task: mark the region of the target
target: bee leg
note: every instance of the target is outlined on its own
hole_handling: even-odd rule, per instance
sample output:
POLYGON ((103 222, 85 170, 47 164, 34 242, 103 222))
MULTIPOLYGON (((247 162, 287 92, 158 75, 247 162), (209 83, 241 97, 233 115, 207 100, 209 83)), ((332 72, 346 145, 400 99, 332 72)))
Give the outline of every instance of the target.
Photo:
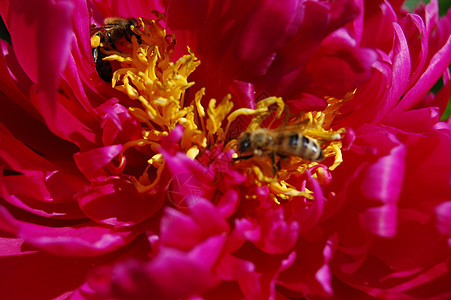
POLYGON ((112 48, 110 49, 117 50, 115 43, 114 42, 113 43, 114 39, 111 33, 110 32, 106 32, 106 38, 110 47, 112 48))
MULTIPOLYGON (((277 172, 280 168, 281 170, 281 159, 287 160, 289 157, 289 156, 278 154, 276 155, 279 157, 279 161, 278 159, 276 166, 277 166, 277 172)), ((274 160, 273 163, 274 165, 274 160)))
POLYGON ((273 175, 276 176, 277 172, 280 168, 280 162, 279 160, 276 166, 276 164, 275 153, 271 153, 271 158, 273 169, 273 175))
POLYGON ((102 60, 107 56, 106 54, 102 52, 100 47, 92 48, 92 52, 95 64, 96 70, 98 74, 101 79, 107 82, 112 82, 113 72, 110 61, 106 61, 102 60))
POLYGON ((253 155, 241 156, 234 158, 231 159, 234 161, 236 161, 244 159, 249 159, 253 157, 255 155, 251 154, 253 155))

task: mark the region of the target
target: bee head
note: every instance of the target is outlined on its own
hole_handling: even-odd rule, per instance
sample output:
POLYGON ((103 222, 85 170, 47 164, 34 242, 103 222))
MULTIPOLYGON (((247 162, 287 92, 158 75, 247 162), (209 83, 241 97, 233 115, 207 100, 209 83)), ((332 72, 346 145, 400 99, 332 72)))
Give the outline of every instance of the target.
POLYGON ((250 133, 248 132, 243 132, 240 137, 238 141, 238 150, 240 153, 244 153, 249 151, 251 145, 250 138, 250 133))

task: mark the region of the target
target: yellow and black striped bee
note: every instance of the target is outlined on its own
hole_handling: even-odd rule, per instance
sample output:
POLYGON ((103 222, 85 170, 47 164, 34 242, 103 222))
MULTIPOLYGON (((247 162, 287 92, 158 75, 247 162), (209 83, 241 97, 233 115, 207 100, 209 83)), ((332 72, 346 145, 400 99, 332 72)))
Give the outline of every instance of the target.
POLYGON ((138 27, 139 23, 135 18, 128 18, 126 19, 118 17, 105 18, 103 26, 95 27, 90 29, 91 36, 97 35, 100 39, 100 45, 93 49, 92 52, 95 64, 96 70, 102 80, 107 82, 111 82, 113 74, 111 63, 102 59, 108 56, 103 50, 116 50, 121 51, 118 47, 122 43, 131 43, 132 36, 136 36, 139 43, 141 38, 132 31, 132 26, 138 27))
POLYGON ((295 156, 310 161, 320 161, 324 159, 324 154, 317 140, 305 136, 301 133, 295 132, 291 130, 272 130, 263 128, 259 128, 253 131, 246 131, 242 133, 238 139, 238 153, 240 154, 240 158, 249 158, 253 156, 276 155, 283 157, 295 156))

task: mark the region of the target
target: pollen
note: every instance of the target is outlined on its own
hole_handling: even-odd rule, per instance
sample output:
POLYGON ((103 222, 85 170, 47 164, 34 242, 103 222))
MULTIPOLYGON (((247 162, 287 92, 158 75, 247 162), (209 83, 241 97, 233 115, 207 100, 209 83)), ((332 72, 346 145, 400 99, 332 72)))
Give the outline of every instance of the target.
POLYGON ((219 103, 215 98, 210 100, 206 109, 202 106, 201 101, 205 93, 205 88, 198 89, 191 104, 185 105, 185 96, 187 89, 193 86, 195 82, 189 82, 188 77, 196 69, 200 62, 192 51, 188 47, 185 55, 173 62, 173 53, 175 41, 172 36, 166 34, 165 30, 157 20, 140 19, 140 28, 134 27, 133 32, 140 37, 140 41, 134 37, 131 42, 132 52, 113 52, 103 60, 119 62, 121 67, 114 72, 112 80, 112 87, 125 94, 137 104, 129 106, 129 111, 141 124, 143 138, 126 144, 119 158, 119 166, 115 166, 116 173, 120 173, 126 165, 125 152, 132 147, 143 147, 151 149, 151 157, 148 161, 148 165, 142 175, 131 178, 139 192, 151 192, 157 185, 165 166, 163 156, 157 151, 161 142, 161 137, 165 136, 178 125, 184 126, 184 133, 180 143, 180 150, 186 153, 189 158, 194 159, 210 145, 224 139, 224 130, 222 126, 233 106, 230 95, 226 95, 219 103), (149 175, 156 172, 156 176, 152 181, 149 175))
MULTIPOLYGON (((233 100, 229 94, 220 99, 211 99, 207 102, 201 101, 205 94, 205 88, 195 88, 188 78, 201 63, 188 47, 186 53, 175 61, 174 56, 175 38, 167 33, 159 21, 140 18, 140 26, 131 28, 134 33, 129 46, 132 51, 113 51, 104 60, 117 62, 121 66, 113 73, 112 87, 128 96, 136 104, 129 106, 129 112, 140 122, 142 130, 142 138, 125 144, 116 164, 111 169, 113 173, 120 174, 126 167, 126 153, 131 148, 142 148, 148 155, 147 165, 141 175, 130 177, 139 192, 154 192, 162 176, 165 165, 164 157, 158 152, 162 137, 166 136, 179 124, 185 129, 178 150, 185 152, 188 157, 195 160, 203 153, 213 147, 218 147, 225 152, 237 152, 237 134, 231 136, 232 131, 236 132, 236 124, 247 118, 246 127, 240 130, 294 128, 301 131, 303 135, 318 142, 324 154, 324 160, 317 162, 311 162, 295 156, 280 158, 275 163, 268 155, 229 162, 232 167, 247 175, 245 184, 268 187, 272 198, 277 204, 297 198, 313 201, 314 197, 313 189, 306 183, 314 179, 324 186, 329 183, 330 173, 342 163, 341 146, 344 129, 331 129, 331 123, 345 99, 327 98, 328 104, 326 110, 315 112, 307 112, 300 115, 291 115, 285 106, 282 97, 269 97, 256 103, 255 109, 245 108, 234 109, 233 100), (189 93, 191 99, 185 99, 188 89, 196 91, 189 93)), ((99 41, 92 39, 92 45, 97 45, 99 41)))
MULTIPOLYGON (((341 152, 343 135, 346 133, 344 128, 332 129, 330 125, 343 103, 354 95, 350 92, 344 99, 327 98, 328 105, 324 111, 308 112, 295 116, 290 114, 281 98, 269 97, 257 103, 255 110, 244 108, 235 111, 229 115, 227 129, 233 126, 233 122, 240 117, 252 117, 245 131, 251 132, 260 127, 264 127, 274 132, 290 132, 290 134, 300 133, 305 136, 318 142, 321 146, 325 158, 318 162, 311 162, 295 154, 288 157, 277 157, 277 151, 263 155, 255 155, 250 158, 242 159, 235 152, 236 167, 247 174, 248 185, 267 186, 276 203, 293 200, 295 198, 300 197, 308 201, 314 199, 313 189, 307 189, 307 183, 312 180, 316 180, 321 185, 328 185, 331 181, 330 172, 339 166, 343 161, 341 152)), ((225 148, 237 148, 237 140, 231 140, 225 148)), ((267 150, 271 152, 270 146, 267 150)))

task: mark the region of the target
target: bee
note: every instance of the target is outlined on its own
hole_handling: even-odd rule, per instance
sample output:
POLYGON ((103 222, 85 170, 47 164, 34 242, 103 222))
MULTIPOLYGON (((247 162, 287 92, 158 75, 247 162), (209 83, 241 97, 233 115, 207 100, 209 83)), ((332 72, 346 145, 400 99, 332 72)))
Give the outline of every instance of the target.
POLYGON ((237 150, 239 155, 235 160, 244 159, 248 159, 254 156, 270 156, 274 167, 274 174, 276 173, 275 160, 276 155, 281 158, 286 158, 293 156, 314 162, 320 161, 324 159, 324 154, 318 141, 312 138, 307 137, 300 133, 290 130, 272 130, 263 128, 259 128, 252 131, 246 131, 242 133, 238 139, 238 148, 237 150))
POLYGON ((140 36, 134 33, 131 28, 133 26, 138 28, 139 22, 134 18, 127 18, 127 19, 116 17, 105 18, 103 26, 90 28, 91 37, 95 35, 100 38, 100 44, 95 48, 93 48, 92 53, 94 59, 96 70, 102 80, 108 82, 112 81, 113 72, 112 67, 110 62, 102 59, 108 56, 103 50, 116 50, 121 51, 116 48, 124 43, 124 38, 126 42, 131 43, 132 36, 136 36, 140 44, 141 40, 140 36))

